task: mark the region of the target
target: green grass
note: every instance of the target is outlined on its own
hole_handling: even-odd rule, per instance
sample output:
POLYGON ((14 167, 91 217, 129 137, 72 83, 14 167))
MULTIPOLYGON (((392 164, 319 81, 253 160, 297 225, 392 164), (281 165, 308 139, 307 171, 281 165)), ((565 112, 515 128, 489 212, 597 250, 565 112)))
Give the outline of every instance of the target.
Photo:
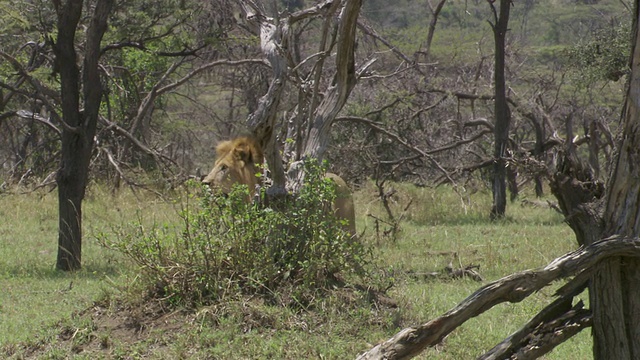
MULTIPOLYGON (((10 355, 16 358, 146 358, 150 359, 185 358, 275 358, 290 359, 313 358, 352 358, 405 327, 426 322, 449 310, 482 285, 517 271, 539 267, 576 247, 572 233, 558 214, 546 207, 521 206, 519 202, 508 204, 508 218, 498 222, 489 222, 490 194, 480 191, 462 199, 447 187, 432 189, 394 183, 397 190, 392 206, 393 213, 404 218, 396 237, 377 234, 374 217, 385 219, 385 212, 375 197, 376 191, 372 185, 366 185, 356 193, 359 232, 364 230, 363 240, 373 244, 382 270, 394 284, 387 293, 399 304, 398 310, 365 306, 362 299, 345 300, 340 292, 319 302, 317 308, 302 312, 264 303, 256 297, 187 312, 178 310, 155 318, 148 316, 151 312, 130 289, 136 289, 136 270, 118 254, 99 246, 94 239, 95 234, 108 233, 114 225, 141 220, 150 224, 175 224, 179 221, 173 205, 144 194, 136 196, 127 191, 114 195, 95 186, 91 188, 85 202, 83 270, 72 275, 55 271, 57 220, 57 200, 54 193, 35 193, 20 195, 0 194, 0 287, 0 357, 10 355), (485 281, 481 283, 469 279, 455 280, 425 277, 420 274, 441 271, 449 262, 455 267, 476 264, 485 281), (139 338, 122 326, 138 316, 147 320, 144 335, 139 338), (95 303, 106 304, 106 315, 96 316, 96 309, 80 314, 95 303), (410 198, 413 202, 403 214, 410 198), (67 342, 61 334, 70 334, 67 342)), ((419 359, 468 359, 477 357, 516 330, 552 300, 553 290, 560 284, 553 284, 518 304, 501 304, 464 324, 445 339, 442 345, 424 352, 419 359)), ((592 359, 590 335, 588 330, 553 351, 546 359, 592 359)))
POLYGON ((130 274, 130 270, 119 255, 98 245, 92 236, 95 232, 108 231, 113 224, 135 219, 139 211, 145 211, 145 218, 163 218, 171 207, 159 201, 147 198, 140 202, 133 196, 113 196, 96 188, 90 190, 83 208, 85 219, 83 223, 85 238, 83 245, 83 270, 72 274, 55 271, 57 248, 57 193, 38 192, 26 194, 0 194, 0 289, 0 345, 32 339, 33 335, 45 327, 68 317, 74 312, 84 309, 94 301, 118 291, 113 285, 124 274, 130 274), (157 213, 149 210, 161 207, 157 213))
MULTIPOLYGON (((490 193, 481 192, 462 199, 447 187, 435 189, 419 188, 405 184, 395 184, 397 191, 392 209, 396 217, 400 216, 411 198, 412 203, 404 214, 405 221, 398 239, 376 239, 378 249, 385 266, 397 275, 397 284, 390 293, 402 303, 404 319, 401 326, 417 325, 442 314, 455 306, 482 285, 518 271, 540 267, 577 246, 572 231, 564 223, 561 215, 546 207, 521 206, 521 201, 508 204, 506 220, 494 222, 488 220, 491 203, 490 193), (427 280, 405 275, 409 273, 429 273, 443 270, 450 262, 455 268, 472 264, 480 266, 479 271, 485 281, 481 284, 472 280, 427 280)), ((531 296, 520 304, 501 304, 463 325, 445 340, 445 346, 437 349, 429 349, 419 358, 456 359, 475 358, 518 329, 540 310, 551 302, 556 284, 531 296)), ((588 359, 592 357, 589 332, 585 332, 557 348, 547 359, 588 359)), ((375 228, 373 217, 365 216, 369 213, 382 218, 385 213, 372 196, 377 192, 372 188, 366 188, 358 194, 358 203, 366 203, 361 209, 359 228, 365 227, 371 233, 375 228)), ((587 294, 582 294, 583 300, 587 301, 587 294)), ((522 198, 534 197, 525 193, 522 198)))

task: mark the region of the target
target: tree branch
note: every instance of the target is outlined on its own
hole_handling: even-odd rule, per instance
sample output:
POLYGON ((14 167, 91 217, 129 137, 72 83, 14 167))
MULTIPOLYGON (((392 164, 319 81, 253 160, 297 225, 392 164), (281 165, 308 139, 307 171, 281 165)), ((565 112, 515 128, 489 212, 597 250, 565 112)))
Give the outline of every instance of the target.
MULTIPOLYGON (((288 20, 290 25, 291 25, 301 20, 311 17, 317 16, 322 14, 328 9, 332 7, 336 1, 337 0, 326 0, 314 6, 295 12, 289 15, 288 20)), ((337 1, 339 3, 341 1, 337 1)))
MULTIPOLYGON (((434 164, 447 179, 456 188, 456 183, 446 169, 436 161, 431 154, 446 150, 472 141, 491 131, 484 130, 480 132, 470 139, 465 139, 438 149, 426 151, 418 148, 408 143, 398 135, 382 127, 376 122, 367 118, 352 116, 345 116, 334 119, 337 121, 350 121, 363 123, 384 134, 391 138, 403 146, 417 154, 414 158, 424 157, 434 164)), ((399 161, 405 161, 412 158, 405 158, 399 161)))
POLYGON ((162 157, 169 161, 173 162, 172 160, 164 156, 160 153, 148 147, 139 140, 129 132, 125 129, 115 123, 111 122, 106 118, 100 115, 99 120, 107 126, 107 129, 113 129, 122 135, 130 141, 141 150, 145 153, 153 157, 159 164, 162 157))
POLYGON ((520 360, 529 359, 536 359, 552 350, 553 348, 577 333, 586 327, 591 326, 592 320, 591 312, 583 307, 582 300, 572 307, 573 298, 581 293, 587 287, 587 282, 582 276, 577 276, 566 285, 572 291, 562 294, 555 293, 561 296, 542 310, 520 329, 511 335, 502 342, 478 358, 478 360, 488 360, 509 359, 515 356, 520 360))
POLYGON ((16 115, 21 118, 30 120, 34 120, 43 124, 53 130, 59 137, 62 133, 63 132, 48 120, 50 119, 45 118, 40 115, 33 112, 28 111, 24 110, 19 110, 15 112, 15 116, 16 115))
POLYGON ((452 309, 441 316, 424 324, 404 329, 391 338, 377 345, 368 351, 360 355, 357 359, 408 359, 418 354, 427 347, 436 345, 446 336, 469 319, 479 315, 496 305, 505 302, 519 302, 531 294, 558 279, 565 278, 592 268, 602 260, 613 257, 640 257, 640 238, 625 238, 614 236, 596 242, 591 245, 577 249, 554 260, 543 268, 536 270, 529 270, 507 276, 503 278, 483 286, 452 309))
MULTIPOLYGON (((57 112, 57 108, 51 103, 50 99, 57 103, 61 103, 61 98, 58 92, 48 87, 37 79, 31 76, 27 70, 25 70, 21 63, 12 56, 0 50, 0 56, 6 59, 18 73, 21 78, 15 82, 19 84, 15 86, 0 82, 0 87, 4 87, 12 92, 21 93, 28 97, 33 97, 34 95, 18 88, 19 85, 25 80, 32 86, 35 91, 35 97, 43 102, 44 104, 51 113, 53 118, 64 126, 68 125, 62 121, 57 112)), ((71 128, 68 128, 69 131, 75 131, 71 128)))
POLYGON ((370 36, 379 41, 390 49, 395 55, 406 63, 413 66, 422 76, 427 75, 417 66, 418 64, 403 53, 395 46, 388 41, 377 33, 372 27, 367 24, 362 20, 358 20, 358 27, 366 34, 370 36))

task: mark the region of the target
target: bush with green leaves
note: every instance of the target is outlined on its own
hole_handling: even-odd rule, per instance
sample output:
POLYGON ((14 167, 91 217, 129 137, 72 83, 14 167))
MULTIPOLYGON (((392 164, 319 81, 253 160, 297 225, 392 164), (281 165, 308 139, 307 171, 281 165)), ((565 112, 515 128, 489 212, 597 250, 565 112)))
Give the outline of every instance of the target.
POLYGON ((322 291, 349 281, 363 279, 368 276, 367 268, 371 263, 371 250, 343 230, 341 221, 334 216, 330 206, 336 195, 333 181, 324 178, 324 168, 316 165, 307 165, 304 185, 295 197, 278 200, 278 205, 268 207, 262 202, 246 202, 248 188, 238 184, 230 194, 220 195, 195 182, 188 184, 186 197, 181 203, 180 216, 182 223, 179 229, 156 226, 149 229, 139 224, 118 230, 115 243, 111 245, 125 254, 138 264, 153 296, 165 299, 172 303, 189 306, 214 303, 244 295, 263 295, 274 300, 305 306, 322 291))
POLYGON ((565 58, 568 60, 569 64, 578 74, 582 81, 588 84, 602 80, 617 81, 630 72, 629 66, 630 42, 630 24, 625 22, 609 27, 602 28, 595 31, 591 40, 586 42, 582 42, 568 48, 564 53, 565 58))

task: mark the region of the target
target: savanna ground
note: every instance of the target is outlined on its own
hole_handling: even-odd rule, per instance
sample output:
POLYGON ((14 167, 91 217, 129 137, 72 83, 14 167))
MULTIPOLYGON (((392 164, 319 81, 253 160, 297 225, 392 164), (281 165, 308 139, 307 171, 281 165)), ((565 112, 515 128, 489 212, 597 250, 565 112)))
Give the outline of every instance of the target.
MULTIPOLYGON (((72 274, 54 271, 57 227, 57 198, 55 192, 0 193, 0 357, 14 359, 310 359, 350 359, 407 326, 418 324, 438 316, 453 307, 483 284, 520 270, 539 267, 577 247, 572 232, 563 222, 561 215, 526 193, 508 207, 508 218, 497 223, 487 220, 492 198, 489 192, 479 191, 462 199, 449 188, 429 189, 396 183, 397 192, 392 204, 395 216, 404 215, 396 238, 381 234, 385 227, 382 223, 377 234, 374 216, 384 219, 385 215, 372 184, 366 186, 355 193, 359 231, 366 230, 362 240, 374 246, 380 272, 392 286, 386 291, 392 302, 372 302, 357 293, 337 290, 325 299, 319 299, 314 309, 300 310, 266 304, 258 298, 242 298, 222 304, 191 310, 166 307, 163 302, 144 301, 138 274, 134 266, 121 255, 98 244, 99 234, 111 235, 114 225, 138 221, 151 225, 178 226, 179 194, 175 194, 175 201, 164 201, 147 193, 122 192, 114 194, 95 185, 90 187, 84 209, 85 240, 83 246, 83 270, 72 274), (484 281, 435 277, 428 274, 442 271, 450 263, 454 268, 477 264, 484 281), (414 199, 404 214, 409 199, 414 199)), ((518 304, 502 304, 464 324, 437 347, 424 352, 417 358, 442 359, 472 359, 489 349, 514 331, 551 301, 556 284, 537 293, 518 304)), ((584 331, 549 354, 546 359, 592 359, 589 331, 584 331)))

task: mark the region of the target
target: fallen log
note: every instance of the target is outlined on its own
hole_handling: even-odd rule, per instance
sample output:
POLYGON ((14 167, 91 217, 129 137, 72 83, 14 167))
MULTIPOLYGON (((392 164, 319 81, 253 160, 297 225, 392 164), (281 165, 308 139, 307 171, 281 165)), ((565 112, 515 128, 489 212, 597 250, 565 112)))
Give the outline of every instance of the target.
MULTIPOLYGON (((591 269, 602 260, 611 257, 640 257, 640 239, 614 236, 596 242, 588 246, 583 246, 554 260, 545 267, 535 270, 528 270, 510 275, 481 287, 455 307, 439 317, 420 325, 403 329, 391 338, 375 346, 371 349, 358 356, 358 360, 373 359, 408 359, 418 354, 428 347, 437 345, 450 333, 469 319, 479 315, 500 303, 507 302, 516 303, 521 301, 534 292, 556 280, 576 275, 581 282, 585 278, 582 273, 591 269)), ((584 325, 589 321, 584 313, 580 313, 581 319, 575 319, 584 325)))

